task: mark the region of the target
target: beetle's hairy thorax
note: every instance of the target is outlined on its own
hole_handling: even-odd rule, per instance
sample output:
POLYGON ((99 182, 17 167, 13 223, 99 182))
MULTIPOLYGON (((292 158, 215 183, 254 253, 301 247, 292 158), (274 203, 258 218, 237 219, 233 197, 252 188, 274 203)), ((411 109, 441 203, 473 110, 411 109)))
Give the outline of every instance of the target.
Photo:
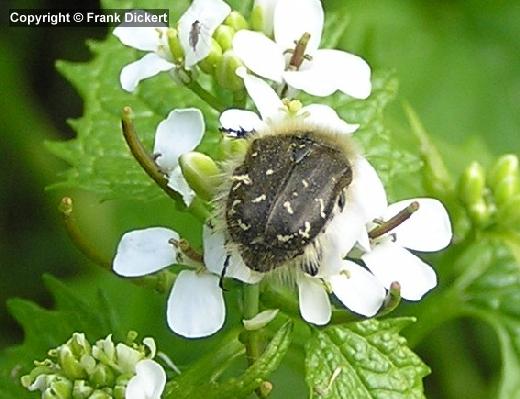
POLYGON ((256 271, 267 272, 285 264, 303 254, 308 245, 315 245, 316 238, 324 229, 331 218, 346 188, 352 182, 352 169, 346 155, 341 149, 322 139, 311 131, 259 136, 253 139, 241 164, 233 170, 231 186, 225 203, 225 219, 227 230, 233 243, 237 245, 246 265, 256 271))

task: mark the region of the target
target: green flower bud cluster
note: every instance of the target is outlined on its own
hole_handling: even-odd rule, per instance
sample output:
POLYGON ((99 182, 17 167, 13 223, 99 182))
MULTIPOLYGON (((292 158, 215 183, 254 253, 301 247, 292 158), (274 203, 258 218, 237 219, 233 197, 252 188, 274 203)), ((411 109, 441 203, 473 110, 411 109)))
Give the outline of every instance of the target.
MULTIPOLYGON (((202 60, 198 64, 200 70, 209 75, 213 75, 217 82, 220 86, 231 91, 238 91, 244 88, 242 79, 235 74, 236 68, 243 65, 240 59, 233 54, 232 47, 233 37, 237 31, 244 29, 248 29, 249 25, 243 15, 236 11, 232 11, 220 26, 216 29, 211 38, 211 49, 209 54, 202 60)), ((169 29, 168 34, 168 45, 173 59, 178 65, 182 64, 184 57, 184 51, 180 43, 177 29, 169 29)))
POLYGON ((114 345, 110 335, 91 345, 83 333, 74 333, 67 342, 48 352, 49 358, 42 361, 35 361, 35 367, 29 374, 21 377, 21 384, 30 391, 41 391, 43 399, 107 399, 111 398, 124 399, 127 382, 135 375, 135 365, 141 360, 155 357, 155 341, 151 338, 144 338, 142 345, 134 342, 137 336, 136 332, 130 332, 126 344, 120 343, 114 345))
POLYGON ((512 227, 520 223, 520 170, 518 156, 509 154, 499 157, 488 173, 478 162, 471 163, 465 170, 459 182, 458 189, 460 199, 465 206, 471 219, 475 225, 483 227, 495 222, 512 227))

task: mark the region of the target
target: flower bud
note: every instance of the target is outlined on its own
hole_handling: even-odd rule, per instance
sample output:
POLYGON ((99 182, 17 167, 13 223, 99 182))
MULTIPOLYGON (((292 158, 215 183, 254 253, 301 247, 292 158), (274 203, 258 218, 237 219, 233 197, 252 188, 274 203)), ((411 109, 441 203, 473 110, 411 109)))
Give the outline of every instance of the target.
POLYGON ((114 362, 115 358, 115 346, 111 339, 111 335, 108 335, 105 339, 101 339, 96 342, 92 349, 92 356, 99 361, 105 364, 110 364, 114 362))
POLYGON ((223 137, 221 144, 225 159, 226 158, 238 155, 243 155, 246 153, 249 146, 248 142, 246 140, 229 137, 223 137))
POLYGON ((118 386, 114 387, 113 392, 112 394, 114 399, 125 399, 125 388, 124 386, 116 385, 118 386))
POLYGON ((277 0, 256 0, 250 16, 250 20, 252 29, 258 31, 265 33, 268 36, 272 36, 273 32, 274 12, 275 7, 277 0))
POLYGON ((243 90, 244 86, 243 79, 236 75, 236 70, 243 65, 242 61, 236 56, 232 50, 227 50, 223 55, 217 64, 216 69, 215 77, 219 85, 228 90, 235 91, 243 90))
POLYGON ((489 174, 489 186, 493 189, 503 180, 509 177, 513 177, 518 178, 520 174, 519 167, 519 161, 517 155, 507 154, 509 155, 504 155, 498 158, 494 165, 489 174))
POLYGON ((99 390, 94 391, 90 397, 88 398, 91 399, 112 399, 113 397, 111 393, 110 392, 106 392, 98 389, 99 390))
POLYGON ((80 360, 80 364, 82 368, 86 371, 86 373, 90 375, 94 371, 96 364, 96 360, 93 356, 89 355, 83 355, 80 360))
POLYGON ((509 175, 499 181, 495 186, 493 190, 494 197, 496 202, 499 207, 505 204, 511 200, 514 196, 520 192, 520 180, 517 176, 509 175))
POLYGON ((472 162, 465 170, 459 183, 459 194, 461 199, 466 206, 470 207, 483 200, 486 185, 485 178, 485 172, 482 166, 477 162, 472 162))
POLYGON ((96 388, 113 385, 115 378, 114 374, 111 368, 107 366, 102 364, 98 364, 94 369, 89 379, 92 386, 96 388))
POLYGON ((211 38, 211 47, 210 52, 207 57, 200 61, 198 64, 202 71, 208 74, 213 74, 215 70, 216 66, 218 62, 222 56, 222 48, 215 39, 211 38))
POLYGON ((72 385, 73 385, 71 381, 63 377, 57 377, 42 394, 42 398, 65 399, 72 398, 72 385))
POLYGON ((232 11, 224 21, 224 24, 231 27, 236 31, 249 28, 249 25, 243 15, 237 11, 232 11))
POLYGON ((70 347, 75 356, 78 358, 85 354, 91 354, 91 346, 89 342, 88 342, 84 333, 74 333, 67 343, 70 347))
POLYGON ((130 346, 134 345, 135 342, 138 336, 138 334, 136 331, 130 330, 129 332, 128 330, 127 336, 125 341, 126 345, 130 346))
POLYGON ((65 344, 58 348, 58 362, 61 367, 62 371, 66 376, 72 380, 78 379, 82 379, 87 377, 87 373, 80 363, 80 362, 74 355, 69 345, 65 344))
POLYGON ((262 397, 266 397, 271 393, 273 389, 273 384, 269 381, 267 381, 263 380, 259 388, 260 391, 262 395, 262 397))
POLYGON ((121 373, 126 374, 132 374, 135 368, 136 363, 141 360, 144 356, 142 353, 124 344, 120 343, 116 347, 116 355, 119 368, 120 366, 121 373))
POLYGON ((179 164, 185 179, 198 196, 205 200, 211 200, 219 183, 219 177, 221 171, 212 158, 204 154, 197 152, 190 152, 182 155, 179 159, 179 164))
POLYGON ((85 380, 76 380, 73 385, 72 392, 72 397, 76 399, 88 399, 94 390, 93 388, 89 386, 85 380))
POLYGON ((178 35, 178 30, 171 28, 167 32, 167 37, 168 45, 174 61, 179 64, 183 60, 184 56, 184 51, 182 47, 178 35))
POLYGON ((485 200, 481 199, 481 200, 474 203, 468 206, 468 212, 470 216, 474 223, 480 226, 487 224, 490 218, 491 210, 485 201, 485 200))
POLYGON ((510 227, 514 226, 518 226, 520 223, 520 194, 518 194, 512 198, 503 206, 498 209, 497 215, 497 219, 500 224, 510 227))
POLYGON ((223 52, 224 51, 231 49, 233 45, 233 39, 235 31, 232 27, 225 25, 221 25, 214 31, 213 37, 220 46, 223 52))

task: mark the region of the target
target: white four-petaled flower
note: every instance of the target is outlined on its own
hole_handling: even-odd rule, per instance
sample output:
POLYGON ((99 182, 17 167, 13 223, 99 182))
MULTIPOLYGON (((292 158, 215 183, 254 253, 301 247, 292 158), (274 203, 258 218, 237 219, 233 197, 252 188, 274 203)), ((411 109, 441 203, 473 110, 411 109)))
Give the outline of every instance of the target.
MULTIPOLYGON (((131 27, 119 26, 114 29, 113 33, 123 44, 148 53, 140 59, 123 67, 120 76, 120 81, 123 89, 130 92, 134 91, 141 80, 154 76, 161 72, 171 70, 177 67, 170 50, 168 42, 168 30, 167 26, 157 27, 131 27)), ((209 54, 211 47, 211 36, 215 30, 223 21, 230 12, 230 7, 223 0, 194 0, 188 9, 179 20, 179 40, 184 52, 184 67, 189 69, 209 54), (195 39, 197 45, 193 45, 195 39)))
POLYGON ((452 230, 450 220, 447 212, 440 201, 428 198, 419 198, 400 201, 390 205, 385 211, 381 212, 382 220, 387 220, 399 213, 413 202, 418 202, 419 208, 408 219, 387 233, 370 241, 370 250, 360 257, 373 274, 388 288, 392 282, 397 281, 400 285, 402 298, 410 300, 419 300, 427 292, 437 285, 437 281, 435 271, 417 256, 406 249, 423 252, 433 252, 443 249, 450 243, 452 236, 452 230))
POLYGON ((275 4, 274 15, 274 41, 269 38, 262 33, 246 30, 242 30, 236 33, 233 40, 233 50, 249 69, 259 76, 272 80, 281 84, 285 82, 291 87, 305 91, 310 94, 317 96, 327 96, 338 90, 353 97, 363 99, 369 96, 371 90, 370 67, 362 58, 343 51, 332 49, 319 49, 324 21, 324 15, 320 0, 280 0, 275 4), (286 52, 295 49, 295 41, 300 40, 305 33, 311 34, 305 49, 305 58, 299 68, 290 67, 289 62, 291 55, 286 52))

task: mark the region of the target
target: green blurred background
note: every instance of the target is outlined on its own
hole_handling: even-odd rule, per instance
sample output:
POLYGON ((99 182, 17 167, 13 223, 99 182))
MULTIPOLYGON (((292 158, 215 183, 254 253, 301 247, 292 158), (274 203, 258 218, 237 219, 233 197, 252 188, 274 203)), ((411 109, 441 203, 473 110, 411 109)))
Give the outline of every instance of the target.
MULTIPOLYGON (((82 114, 82 101, 68 84, 54 69, 55 59, 86 61, 90 56, 84 43, 87 38, 104 38, 107 29, 65 28, 3 28, 0 40, 0 146, 2 156, 0 202, 0 349, 23 340, 22 332, 8 313, 5 304, 7 298, 15 296, 32 299, 45 306, 53 305, 40 279, 44 272, 63 277, 67 283, 87 295, 103 280, 105 289, 118 289, 118 281, 89 263, 70 243, 64 233, 56 207, 62 195, 72 195, 76 201, 80 225, 102 254, 111 255, 122 232, 133 228, 164 224, 164 218, 183 223, 173 211, 170 215, 155 214, 155 203, 143 204, 131 201, 100 202, 93 194, 74 191, 44 190, 66 166, 48 154, 43 145, 44 140, 65 140, 75 136, 65 120, 82 114)), ((388 120, 400 141, 414 149, 413 140, 404 133, 408 131, 400 100, 410 102, 439 147, 452 171, 458 174, 469 161, 477 159, 487 166, 495 156, 505 152, 518 154, 520 147, 520 1, 412 1, 408 0, 354 1, 348 0, 349 28, 341 43, 344 48, 364 56, 374 68, 394 68, 400 81, 400 95, 388 112, 388 120)), ((417 350, 434 371, 426 381, 429 398, 486 398, 488 390, 496 381, 499 364, 495 336, 486 326, 463 320, 453 322, 438 329, 417 350)), ((136 325, 149 323, 149 316, 137 298, 128 299, 121 295, 121 306, 133 309, 132 317, 136 325)), ((7 19, 7 7, 30 8, 66 7, 68 2, 18 1, 14 4, 1 4, 4 23, 7 19)), ((344 7, 344 0, 324 1, 326 8, 344 7)), ((100 7, 95 1, 86 1, 84 8, 100 7)))

